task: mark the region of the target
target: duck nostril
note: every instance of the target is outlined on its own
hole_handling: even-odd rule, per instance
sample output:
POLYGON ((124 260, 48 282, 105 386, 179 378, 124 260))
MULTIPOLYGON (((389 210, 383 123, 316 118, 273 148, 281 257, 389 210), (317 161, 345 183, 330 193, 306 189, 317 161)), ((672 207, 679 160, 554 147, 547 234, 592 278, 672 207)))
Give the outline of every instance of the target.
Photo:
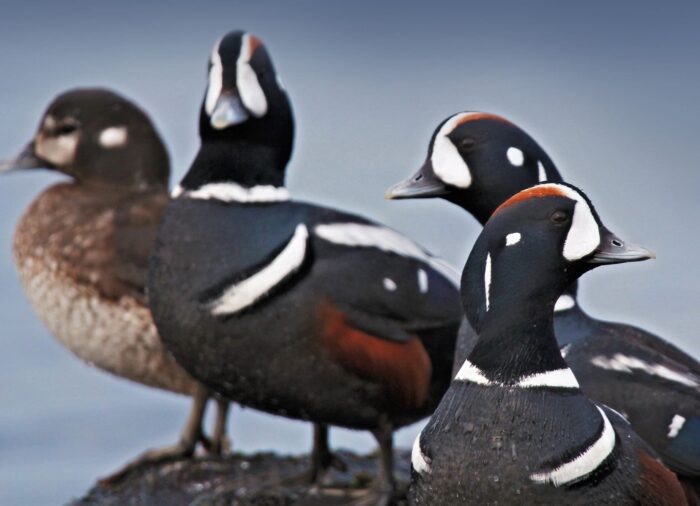
POLYGON ((418 174, 414 179, 415 182, 417 182, 423 179, 423 174, 418 174))
POLYGON ((621 241, 617 239, 614 239, 611 241, 614 246, 618 247, 622 247, 623 245, 622 241, 621 241))

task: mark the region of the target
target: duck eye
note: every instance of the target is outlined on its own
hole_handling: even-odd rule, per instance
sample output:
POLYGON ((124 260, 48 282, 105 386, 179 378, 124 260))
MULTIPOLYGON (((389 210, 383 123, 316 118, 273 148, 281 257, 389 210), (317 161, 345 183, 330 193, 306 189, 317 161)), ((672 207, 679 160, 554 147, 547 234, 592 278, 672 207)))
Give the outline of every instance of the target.
POLYGON ((464 150, 470 150, 475 147, 477 143, 475 139, 471 137, 466 137, 462 139, 461 139, 459 143, 460 148, 464 150))
POLYGON ((568 222, 570 218, 569 214, 567 212, 560 210, 556 210, 551 214, 550 219, 554 224, 560 225, 568 222))
POLYGON ((64 123, 56 127, 54 131, 54 135, 58 136, 62 136, 69 135, 73 133, 77 130, 77 124, 70 122, 64 123))

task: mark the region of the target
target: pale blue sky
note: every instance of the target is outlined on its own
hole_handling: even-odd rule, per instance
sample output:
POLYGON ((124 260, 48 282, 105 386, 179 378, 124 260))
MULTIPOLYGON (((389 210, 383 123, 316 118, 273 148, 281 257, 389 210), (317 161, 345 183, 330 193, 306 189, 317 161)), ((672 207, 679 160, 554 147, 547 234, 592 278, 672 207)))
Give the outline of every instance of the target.
MULTIPOLYGON (((198 146, 196 118, 204 88, 206 63, 213 42, 229 29, 249 29, 266 42, 295 107, 299 133, 288 179, 293 195, 364 213, 403 231, 460 267, 479 229, 472 219, 443 202, 386 202, 381 198, 386 188, 421 165, 432 129, 448 114, 469 108, 503 114, 530 131, 551 154, 564 176, 587 191, 607 225, 624 238, 648 246, 659 255, 655 262, 596 270, 585 278, 581 290, 583 304, 595 315, 634 323, 659 333, 692 353, 699 354, 700 282, 698 229, 700 176, 696 135, 700 131, 699 6, 636 2, 433 2, 380 5, 376 2, 237 2, 233 1, 79 2, 4 2, 0 14, 0 158, 12 155, 28 141, 45 106, 54 95, 73 85, 104 85, 130 96, 150 112, 169 146, 176 179, 184 173, 198 146)), ((84 366, 58 345, 33 316, 18 283, 10 253, 12 231, 23 208, 57 176, 38 173, 3 177, 0 181, 0 337, 0 403, 0 504, 55 504, 82 493, 97 475, 104 474, 149 445, 173 442, 186 413, 186 400, 126 383, 84 366)), ((307 426, 236 409, 232 417, 233 439, 239 449, 274 448, 289 452, 305 451, 310 440, 307 426)), ((336 430, 334 444, 368 450, 374 444, 368 435, 336 430)), ((409 445, 416 428, 400 433, 399 443, 409 445)))

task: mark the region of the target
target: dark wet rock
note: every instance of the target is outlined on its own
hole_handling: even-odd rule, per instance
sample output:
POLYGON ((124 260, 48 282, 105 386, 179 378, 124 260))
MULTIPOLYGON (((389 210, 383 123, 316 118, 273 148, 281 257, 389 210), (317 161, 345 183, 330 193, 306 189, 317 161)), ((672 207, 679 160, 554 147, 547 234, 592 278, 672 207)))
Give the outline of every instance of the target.
MULTIPOLYGON (((345 471, 332 469, 325 478, 323 487, 319 488, 302 484, 300 479, 309 466, 308 457, 285 457, 270 453, 247 455, 238 454, 222 458, 203 457, 190 460, 182 459, 163 464, 147 466, 131 472, 119 484, 108 486, 96 485, 81 499, 72 502, 67 506, 155 506, 159 505, 176 506, 336 506, 347 505, 364 495, 376 472, 377 461, 376 455, 360 456, 342 450, 338 455, 347 466, 345 471)), ((410 476, 410 452, 397 450, 395 469, 404 493, 410 476)), ((396 506, 404 506, 404 502, 400 500, 396 506)))

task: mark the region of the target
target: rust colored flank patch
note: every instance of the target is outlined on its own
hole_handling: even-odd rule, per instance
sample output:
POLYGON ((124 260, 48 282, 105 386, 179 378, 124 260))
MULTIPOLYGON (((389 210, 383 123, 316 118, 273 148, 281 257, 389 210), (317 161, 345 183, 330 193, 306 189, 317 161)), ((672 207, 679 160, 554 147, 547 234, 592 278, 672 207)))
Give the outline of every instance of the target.
POLYGON ((662 465, 657 459, 641 449, 637 451, 641 466, 641 483, 646 493, 645 498, 651 500, 651 504, 657 504, 665 506, 688 504, 686 498, 684 491, 675 474, 662 465))
POLYGON ((414 337, 406 343, 399 343, 368 334, 349 325, 345 314, 330 302, 326 302, 321 306, 320 317, 324 346, 334 360, 349 372, 363 379, 383 385, 390 400, 402 409, 410 409, 422 407, 427 400, 432 370, 430 358, 418 337, 414 337))
POLYGON ((533 198, 539 198, 551 196, 569 197, 562 189, 554 186, 544 185, 542 186, 536 186, 522 191, 512 196, 498 207, 492 214, 493 217, 502 210, 510 206, 519 202, 533 198))

